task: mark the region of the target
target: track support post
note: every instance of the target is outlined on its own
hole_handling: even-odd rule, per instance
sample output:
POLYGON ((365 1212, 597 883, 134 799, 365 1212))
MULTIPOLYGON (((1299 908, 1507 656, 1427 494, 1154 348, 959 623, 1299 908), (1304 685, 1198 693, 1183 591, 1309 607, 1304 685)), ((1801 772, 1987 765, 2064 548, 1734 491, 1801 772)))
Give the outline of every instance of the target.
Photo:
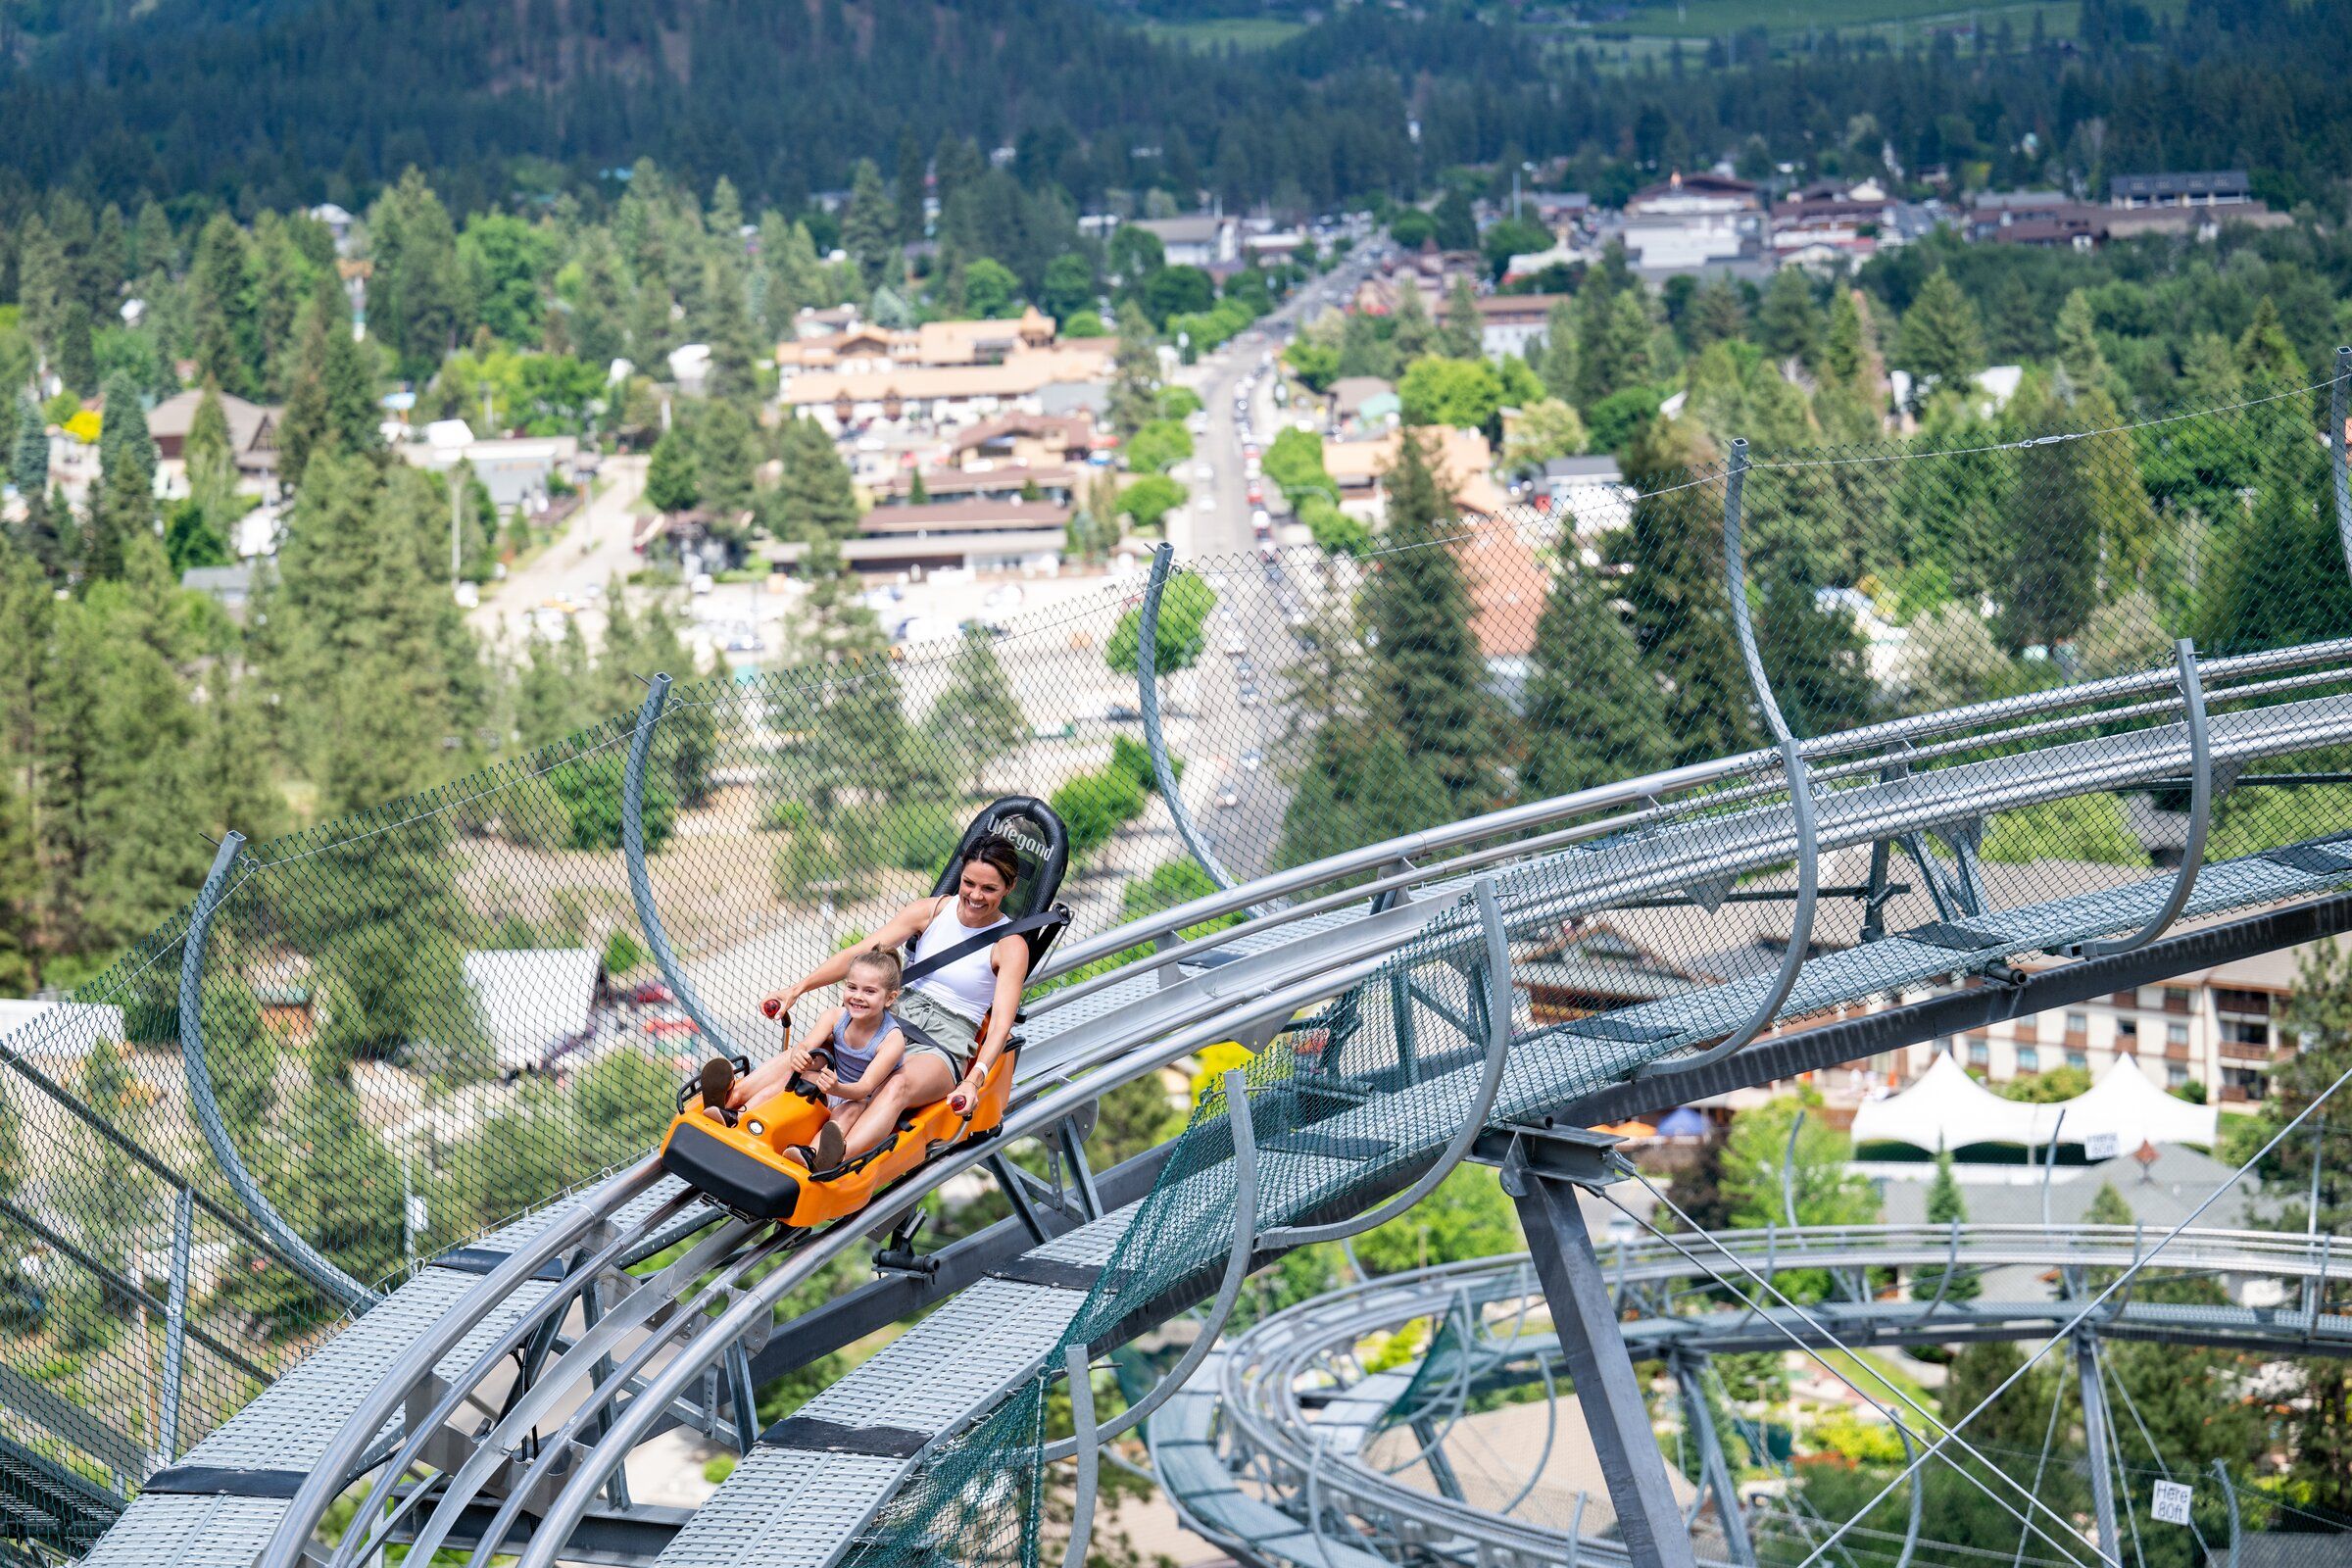
POLYGON ((1513 1198, 1606 1485, 1619 1517, 1620 1535, 1633 1568, 1696 1568, 1690 1536, 1676 1503, 1646 1408, 1576 1195, 1579 1183, 1532 1163, 1517 1145, 1501 1170, 1504 1190, 1513 1198))
POLYGON ((1685 1418, 1699 1443, 1707 1489, 1713 1491, 1731 1560, 1744 1568, 1755 1568, 1755 1558, 1730 1467, 1705 1397, 1699 1371, 1704 1362, 1690 1352, 1674 1354, 1672 1366, 1684 1406, 1685 1418))
POLYGON ((2071 1338, 2082 1412, 2100 1558, 2111 1565, 2121 1563, 2121 1545, 2114 1491, 2113 1458, 2108 1452, 2106 1438, 2108 1426, 2095 1334, 2078 1329, 2071 1338))
POLYGON ((1154 552, 1138 621, 1137 671, 1139 704, 1146 743, 1158 791, 1187 849, 1219 890, 1231 890, 1237 883, 1209 848, 1182 795, 1165 742, 1157 684, 1156 635, 1161 605, 1173 564, 1173 545, 1163 541, 1154 552))

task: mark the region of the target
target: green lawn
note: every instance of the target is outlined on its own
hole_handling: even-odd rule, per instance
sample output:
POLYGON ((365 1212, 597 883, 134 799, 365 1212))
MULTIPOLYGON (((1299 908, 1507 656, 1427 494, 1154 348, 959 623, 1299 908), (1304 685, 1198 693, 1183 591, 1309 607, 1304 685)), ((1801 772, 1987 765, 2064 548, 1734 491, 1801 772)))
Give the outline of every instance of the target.
POLYGON ((1888 1357, 1867 1350, 1856 1352, 1831 1348, 1819 1352, 1824 1363, 1855 1384, 1870 1398, 1905 1417, 1905 1424, 1919 1428, 1919 1417, 1894 1395, 1897 1390, 1931 1411, 1936 1408, 1936 1396, 1888 1357))
POLYGON ((2014 4, 1955 5, 1952 0, 1650 0, 1635 7, 1625 22, 1609 25, 1612 32, 1621 26, 1637 34, 1710 38, 1762 25, 1776 35, 1827 28, 1875 28, 1896 24, 1965 24, 1972 16, 1987 29, 2006 17, 2021 39, 2030 32, 2033 11, 2042 11, 2045 30, 2052 35, 2072 34, 2077 12, 2075 4, 2021 0, 2014 4))
POLYGON ((1276 18, 1250 18, 1241 17, 1180 22, 1149 21, 1144 29, 1156 39, 1196 49, 1219 48, 1229 44, 1250 50, 1270 49, 1306 29, 1303 23, 1276 18))

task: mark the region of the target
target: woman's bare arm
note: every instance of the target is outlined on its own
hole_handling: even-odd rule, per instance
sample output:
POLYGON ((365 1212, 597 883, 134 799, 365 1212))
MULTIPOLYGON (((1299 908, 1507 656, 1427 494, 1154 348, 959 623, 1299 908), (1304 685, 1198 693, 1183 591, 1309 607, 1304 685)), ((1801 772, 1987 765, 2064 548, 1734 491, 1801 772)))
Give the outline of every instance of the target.
POLYGON ((787 1011, 805 995, 843 980, 854 960, 861 955, 901 947, 918 934, 937 909, 938 900, 926 899, 905 905, 889 921, 862 940, 832 955, 793 985, 770 993, 762 1001, 763 1009, 772 1017, 787 1011))
POLYGON ((956 1110, 961 1115, 976 1101, 980 1087, 1002 1052, 1017 1016, 1029 964, 1029 949, 1024 937, 1008 936, 1000 940, 990 951, 996 978, 986 1034, 978 1043, 974 1063, 959 1083, 952 1099, 956 1110))

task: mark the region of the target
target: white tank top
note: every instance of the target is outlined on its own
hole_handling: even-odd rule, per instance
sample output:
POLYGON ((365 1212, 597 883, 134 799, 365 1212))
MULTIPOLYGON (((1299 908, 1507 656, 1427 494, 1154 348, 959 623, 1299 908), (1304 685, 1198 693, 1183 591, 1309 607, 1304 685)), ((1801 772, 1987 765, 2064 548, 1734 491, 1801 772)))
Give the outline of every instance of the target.
MULTIPOLYGON (((911 983, 910 989, 927 995, 976 1024, 993 1002, 996 978, 992 963, 993 945, 970 952, 911 983)), ((984 932, 1011 923, 1002 915, 985 928, 966 927, 957 915, 956 902, 951 899, 910 946, 911 966, 933 953, 944 952, 984 932)))

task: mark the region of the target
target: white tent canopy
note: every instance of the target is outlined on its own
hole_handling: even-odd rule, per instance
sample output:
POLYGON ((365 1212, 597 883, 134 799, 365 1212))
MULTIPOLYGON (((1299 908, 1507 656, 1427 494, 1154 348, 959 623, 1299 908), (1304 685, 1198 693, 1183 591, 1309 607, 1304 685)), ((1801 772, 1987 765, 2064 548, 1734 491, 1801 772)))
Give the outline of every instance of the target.
POLYGON ((2137 1149, 2142 1143, 2213 1145, 2218 1133, 2218 1111, 2180 1101, 2151 1082, 2130 1054, 2120 1055, 2091 1089, 2068 1102, 2036 1104, 2006 1101, 1970 1077, 1948 1054, 1939 1054, 1927 1073, 1903 1091, 1867 1102, 1858 1109, 1850 1132, 1856 1144, 1891 1141, 1934 1152, 1984 1143, 2043 1147, 2055 1137, 2061 1144, 2083 1145, 2111 1138, 2118 1152, 2137 1149))

